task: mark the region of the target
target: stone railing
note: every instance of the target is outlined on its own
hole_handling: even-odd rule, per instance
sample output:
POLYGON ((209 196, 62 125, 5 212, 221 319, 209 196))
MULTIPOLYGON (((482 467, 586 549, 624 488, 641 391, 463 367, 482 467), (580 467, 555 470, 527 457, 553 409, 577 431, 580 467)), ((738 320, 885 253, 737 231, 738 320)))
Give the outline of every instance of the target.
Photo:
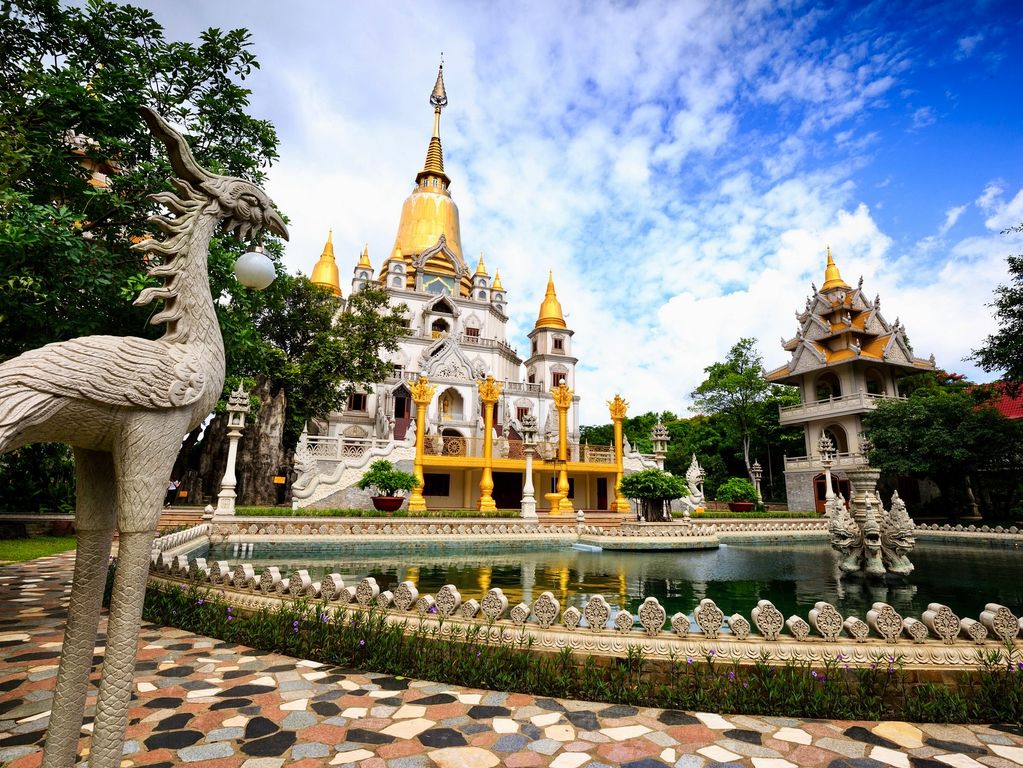
MULTIPOLYGON (((823 472, 823 467, 819 456, 784 457, 784 467, 785 471, 815 469, 823 472)), ((831 466, 831 470, 853 468, 861 466, 866 464, 866 459, 861 453, 837 453, 831 466)))
POLYGON ((173 549, 192 542, 198 539, 210 536, 213 531, 213 527, 209 522, 204 522, 183 530, 171 533, 159 537, 154 540, 151 548, 153 552, 161 552, 173 549))
POLYGON ((613 609, 601 595, 592 596, 582 609, 562 606, 551 592, 543 592, 534 601, 511 606, 500 588, 493 588, 477 598, 465 599, 454 585, 445 585, 433 595, 420 594, 414 582, 404 581, 392 591, 382 590, 372 576, 348 585, 337 572, 314 582, 305 569, 283 576, 277 567, 265 567, 259 573, 251 563, 236 564, 153 552, 150 575, 153 582, 190 582, 222 591, 225 600, 243 610, 272 609, 292 600, 317 600, 326 614, 339 618, 347 612, 381 611, 389 622, 402 623, 412 632, 422 627, 453 638, 465 637, 470 626, 477 625, 489 642, 522 643, 527 640, 538 650, 570 649, 579 653, 619 656, 638 646, 649 659, 664 660, 700 656, 748 662, 759 660, 766 650, 773 661, 800 661, 818 663, 836 659, 855 664, 900 662, 908 668, 977 666, 979 648, 991 648, 998 644, 1020 645, 1021 621, 1007 607, 989 602, 977 619, 959 617, 944 605, 932 602, 920 617, 904 617, 889 604, 876 601, 864 617, 844 616, 830 603, 819 601, 806 617, 793 615, 786 618, 770 601, 761 600, 745 615, 726 616, 713 600, 703 598, 690 614, 679 612, 670 617, 656 598, 646 597, 634 617, 629 611, 613 609))
POLYGON ((918 532, 933 532, 959 534, 1004 535, 1023 535, 1023 529, 1017 526, 1004 527, 1000 525, 992 526, 986 525, 965 525, 959 524, 955 525, 947 524, 920 524, 915 526, 914 530, 918 532))
POLYGON ((888 399, 906 399, 898 395, 873 394, 864 392, 857 392, 851 394, 787 406, 779 406, 779 420, 782 425, 795 424, 827 416, 837 416, 873 410, 879 400, 888 399))

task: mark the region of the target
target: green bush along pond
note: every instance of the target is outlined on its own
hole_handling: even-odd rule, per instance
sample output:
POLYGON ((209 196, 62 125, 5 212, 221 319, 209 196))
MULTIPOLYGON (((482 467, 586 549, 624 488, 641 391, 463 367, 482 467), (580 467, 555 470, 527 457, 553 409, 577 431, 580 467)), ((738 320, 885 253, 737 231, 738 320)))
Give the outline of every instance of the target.
POLYGON ((867 665, 852 665, 839 653, 821 664, 773 662, 766 652, 753 664, 741 664, 719 660, 712 649, 699 658, 680 656, 653 664, 634 646, 625 658, 579 657, 567 650, 557 653, 535 651, 527 637, 519 642, 494 645, 485 641, 485 624, 469 627, 450 641, 412 616, 404 623, 390 623, 380 611, 328 612, 325 606, 306 602, 287 603, 278 609, 245 613, 228 605, 221 592, 185 585, 149 587, 143 614, 147 620, 258 649, 364 671, 398 675, 476 688, 485 688, 543 696, 687 710, 830 719, 875 720, 891 719, 951 723, 983 722, 1023 724, 1023 654, 1015 647, 978 651, 977 668, 963 673, 957 686, 912 682, 899 656, 879 656, 867 665))

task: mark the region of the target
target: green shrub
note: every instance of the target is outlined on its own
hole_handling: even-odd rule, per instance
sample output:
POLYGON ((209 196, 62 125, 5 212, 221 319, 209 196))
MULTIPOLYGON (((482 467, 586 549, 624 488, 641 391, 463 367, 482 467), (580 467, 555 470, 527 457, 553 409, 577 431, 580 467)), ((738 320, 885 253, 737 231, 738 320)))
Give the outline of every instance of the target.
POLYGON ((359 489, 375 488, 379 496, 396 496, 398 491, 411 491, 419 485, 419 479, 413 474, 394 469, 391 463, 383 458, 373 462, 356 485, 359 489))
POLYGON ((389 622, 381 610, 351 611, 300 601, 249 614, 229 606, 221 594, 195 585, 149 587, 143 614, 146 620, 256 648, 356 670, 412 677, 468 687, 650 707, 788 717, 853 720, 922 719, 932 722, 995 722, 1019 724, 1023 721, 1023 660, 1015 647, 979 655, 977 668, 966 674, 958 687, 909 684, 900 656, 881 655, 858 667, 839 653, 820 662, 773 662, 766 650, 752 665, 720 661, 711 649, 703 657, 674 656, 665 662, 652 663, 638 646, 631 646, 626 656, 603 661, 593 656, 574 656, 567 648, 557 653, 535 651, 529 638, 488 643, 489 627, 482 623, 454 630, 451 641, 413 616, 401 622, 389 622))
POLYGON ((718 488, 716 494, 716 500, 726 502, 743 502, 756 503, 758 499, 755 487, 750 481, 743 478, 731 477, 718 488))

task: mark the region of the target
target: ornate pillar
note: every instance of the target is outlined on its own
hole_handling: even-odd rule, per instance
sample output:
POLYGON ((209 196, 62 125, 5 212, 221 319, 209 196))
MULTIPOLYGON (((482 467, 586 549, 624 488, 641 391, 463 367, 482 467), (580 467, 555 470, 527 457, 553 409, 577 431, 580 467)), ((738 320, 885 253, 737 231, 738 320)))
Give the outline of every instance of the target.
POLYGON ((420 483, 410 493, 408 508, 411 511, 425 511, 427 507, 422 492, 424 479, 423 468, 424 442, 427 422, 426 417, 427 407, 432 400, 436 388, 428 382, 427 377, 421 375, 410 387, 410 392, 412 399, 416 406, 416 435, 414 468, 413 472, 420 483))
POLYGON ((822 432, 820 439, 818 441, 818 449, 825 472, 826 491, 825 500, 830 500, 834 494, 833 492, 831 474, 830 469, 835 457, 834 450, 834 445, 830 438, 822 432))
POLYGON ((756 458, 751 468, 751 473, 754 483, 756 491, 758 505, 763 505, 763 500, 761 490, 761 482, 763 471, 759 462, 756 458))
POLYGON ((670 440, 670 434, 665 426, 658 420, 653 429, 651 435, 655 459, 658 469, 664 471, 664 462, 667 450, 667 445, 670 440))
POLYGON ((228 433, 229 445, 227 463, 218 496, 217 513, 225 515, 234 515, 236 495, 235 489, 237 484, 236 473, 236 463, 238 443, 245 426, 246 415, 250 410, 249 395, 239 383, 239 388, 230 395, 226 409, 228 416, 228 433))
POLYGON ((478 383, 478 387, 484 416, 484 431, 483 464, 480 486, 480 496, 478 508, 481 511, 496 511, 496 505, 492 496, 494 486, 492 474, 492 463, 494 406, 498 401, 502 387, 491 375, 478 383))
POLYGON ((559 432, 558 461, 559 469, 556 490, 560 497, 558 507, 560 511, 574 511, 572 501, 568 498, 570 490, 567 468, 568 456, 568 433, 567 414, 572 402, 573 392, 563 383, 552 389, 553 399, 558 412, 559 432))
POLYGON ((628 500, 622 497, 620 493, 620 485, 624 475, 623 434, 622 422, 626 415, 628 403, 617 393, 613 400, 608 402, 609 409, 614 429, 614 447, 616 463, 616 475, 614 489, 615 498, 613 504, 614 511, 624 514, 630 513, 630 506, 628 500))
POLYGON ((523 450, 525 457, 525 470, 521 508, 521 517, 528 519, 535 520, 537 516, 532 473, 532 461, 535 450, 537 430, 537 418, 531 414, 526 414, 521 421, 523 444, 523 450))

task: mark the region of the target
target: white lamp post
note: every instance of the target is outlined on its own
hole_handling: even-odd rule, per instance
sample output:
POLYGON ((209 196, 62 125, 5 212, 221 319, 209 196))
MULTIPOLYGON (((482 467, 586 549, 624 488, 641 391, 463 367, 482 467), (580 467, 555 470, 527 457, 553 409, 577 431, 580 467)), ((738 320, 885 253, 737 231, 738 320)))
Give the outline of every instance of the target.
POLYGON ((231 394, 227 403, 229 448, 226 468, 218 497, 217 514, 234 515, 236 494, 235 490, 237 483, 235 471, 238 445, 246 420, 246 415, 250 410, 249 395, 241 385, 231 394))
POLYGON ((537 426, 536 417, 531 414, 526 414, 521 420, 523 444, 523 449, 525 456, 525 472, 521 505, 521 516, 526 519, 536 520, 537 518, 532 472, 532 461, 536 446, 537 426))
POLYGON ((751 468, 751 475, 753 479, 756 491, 758 505, 762 505, 763 501, 761 491, 761 482, 763 471, 759 462, 756 458, 751 468))
POLYGON ((830 500, 834 496, 830 471, 834 458, 834 443, 823 431, 818 442, 818 449, 825 472, 826 488, 826 500, 830 500))

